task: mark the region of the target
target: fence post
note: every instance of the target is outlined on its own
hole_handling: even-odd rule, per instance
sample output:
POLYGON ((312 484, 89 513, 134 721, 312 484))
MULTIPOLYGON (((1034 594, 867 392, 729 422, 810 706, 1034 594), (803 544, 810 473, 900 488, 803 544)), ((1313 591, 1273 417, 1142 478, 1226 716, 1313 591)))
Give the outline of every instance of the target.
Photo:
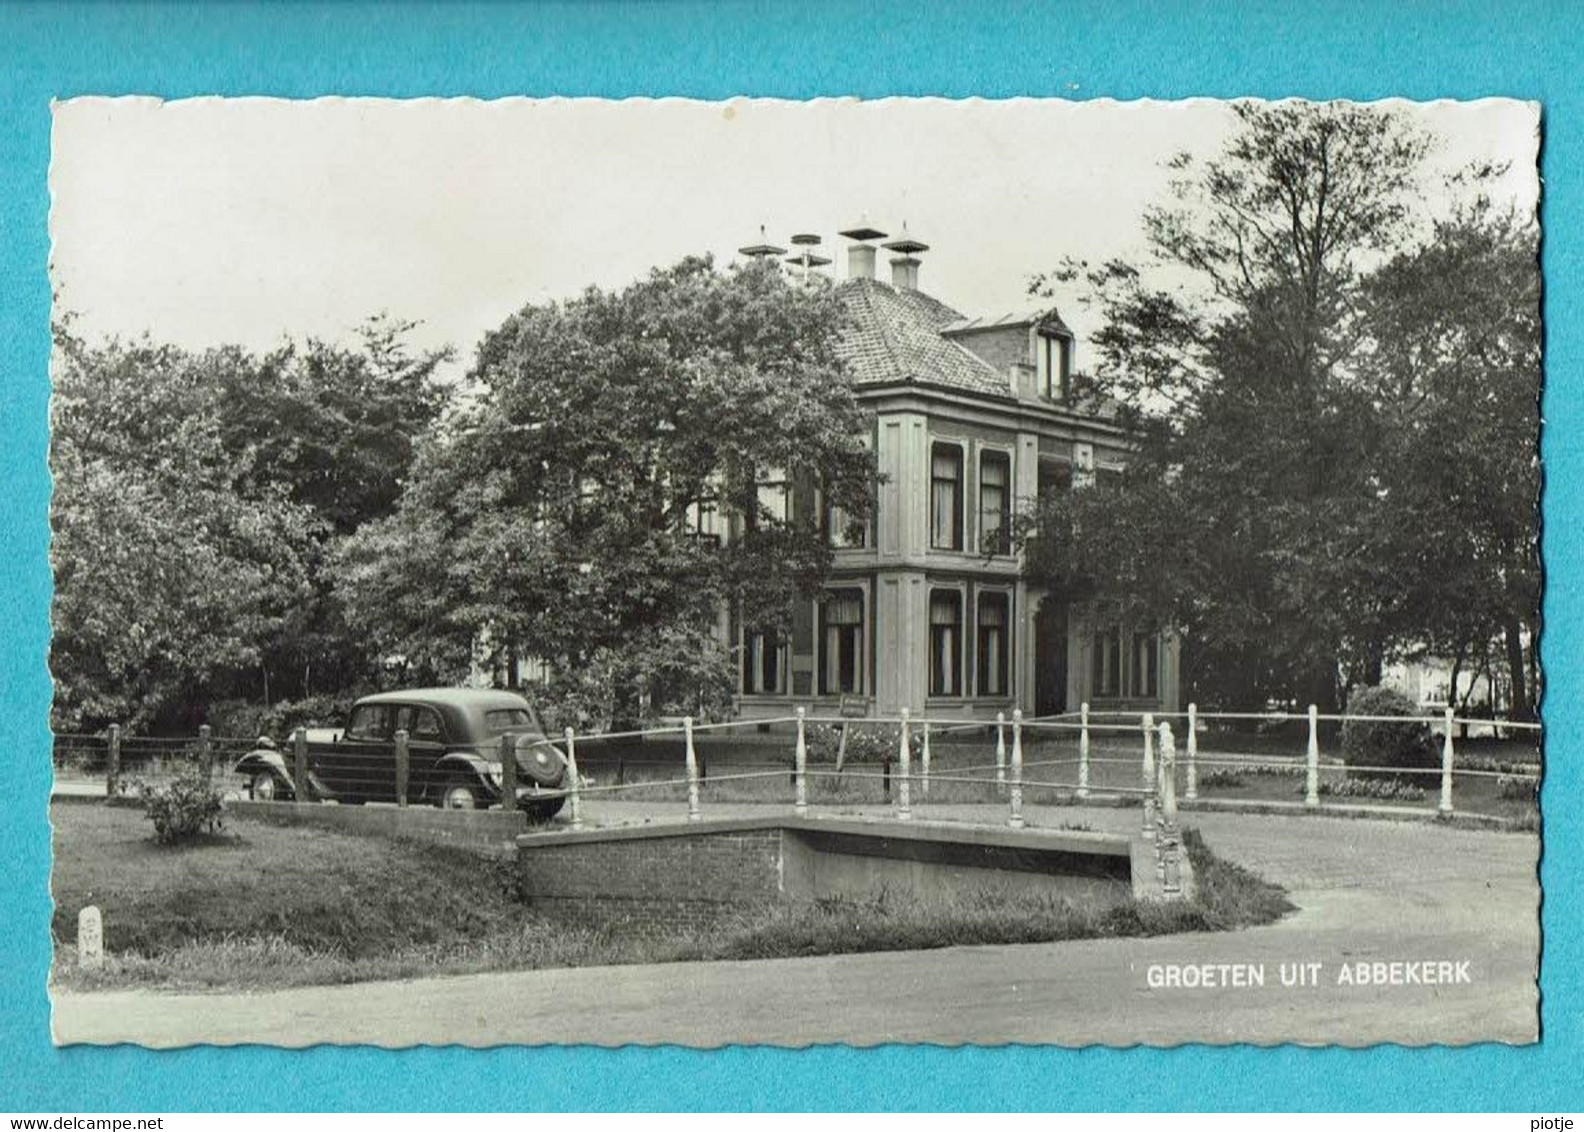
POLYGON ((903 707, 900 714, 899 767, 897 818, 900 822, 911 820, 910 795, 910 778, 911 766, 909 708, 903 707))
POLYGON ((1450 815, 1453 811, 1453 771, 1455 754, 1453 733, 1454 723, 1454 709, 1449 706, 1445 710, 1445 733, 1442 754, 1441 787, 1438 811, 1441 815, 1450 815))
POLYGON ((567 761, 566 773, 570 783, 569 801, 571 829, 580 829, 582 825, 580 796, 581 782, 576 760, 574 728, 567 727, 564 732, 567 761))
POLYGON ((109 725, 107 760, 107 795, 114 798, 119 792, 121 761, 121 728, 119 724, 113 723, 109 725))
POLYGON ((1318 791, 1319 775, 1318 708, 1312 703, 1308 709, 1308 741, 1306 753, 1306 771, 1305 806, 1314 807, 1319 806, 1319 795, 1318 791))
POLYGON ((806 726, 806 707, 798 706, 796 710, 795 781, 795 801, 794 806, 796 814, 800 816, 805 815, 807 811, 806 773, 807 765, 806 726))
POLYGON ((1079 759, 1077 797, 1081 799, 1089 795, 1090 759, 1089 703, 1085 702, 1080 705, 1079 759))
POLYGON ((206 780, 212 779, 213 771, 212 746, 211 741, 212 730, 210 725, 204 724, 198 728, 198 763, 203 775, 206 780))
POLYGON ((995 774, 998 794, 1004 793, 1006 778, 1005 713, 998 710, 996 717, 995 774))
POLYGON ((926 720, 922 726, 921 769, 920 786, 921 794, 927 798, 930 792, 931 746, 930 723, 926 720))
POLYGON ((396 800, 398 807, 406 807, 408 803, 408 794, 410 778, 410 761, 409 732, 405 729, 398 729, 394 734, 395 750, 395 780, 396 800))
POLYGON ((1013 828, 1021 828, 1025 825, 1022 814, 1023 788, 1022 709, 1014 709, 1012 715, 1011 783, 1009 811, 1009 825, 1013 828))
POLYGON ((697 758, 694 743, 693 716, 684 716, 683 722, 685 743, 685 762, 688 798, 688 821, 697 821, 701 819, 699 804, 699 779, 697 758))
POLYGON ((293 762, 294 800, 298 802, 310 801, 308 757, 306 731, 304 727, 299 726, 293 733, 293 762))
POLYGON ((1153 749, 1153 736, 1154 728, 1153 713, 1144 713, 1141 719, 1144 743, 1141 771, 1141 784, 1144 791, 1143 798, 1143 815, 1141 832, 1144 837, 1153 839, 1156 832, 1155 796, 1159 787, 1153 749))
POLYGON ((1164 893, 1170 895, 1180 892, 1181 886, 1178 829, 1178 816, 1175 774, 1176 753, 1173 733, 1169 722, 1161 722, 1159 731, 1161 778, 1161 829, 1157 843, 1160 865, 1160 877, 1164 893))
POLYGON ((1198 795, 1197 782, 1197 709, 1195 703, 1189 703, 1187 710, 1186 763, 1186 775, 1184 799, 1191 802, 1196 800, 1198 795))
POLYGON ((500 744, 502 809, 509 812, 516 808, 517 776, 517 768, 514 737, 510 735, 502 735, 500 744))

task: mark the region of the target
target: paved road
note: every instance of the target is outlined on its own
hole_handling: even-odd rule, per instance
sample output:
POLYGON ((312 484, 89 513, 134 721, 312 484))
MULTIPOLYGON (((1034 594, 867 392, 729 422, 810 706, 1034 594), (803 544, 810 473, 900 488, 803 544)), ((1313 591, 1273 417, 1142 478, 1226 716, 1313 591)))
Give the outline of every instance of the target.
MULTIPOLYGON (((1214 850, 1286 886, 1301 910, 1278 924, 1241 932, 781 960, 593 968, 464 976, 239 995, 168 995, 143 991, 55 995, 56 1041, 170 1046, 258 1042, 297 1046, 340 1041, 392 1046, 424 1044, 772 1044, 925 1042, 1148 1045, 1302 1042, 1312 1044, 1530 1042, 1537 1039, 1538 837, 1412 823, 1204 812, 1190 817, 1214 850), (1463 963, 1468 982, 1387 986, 1337 985, 1343 964, 1425 960, 1463 963), (1264 967, 1264 987, 1150 989, 1152 965, 1248 964, 1264 967), (1283 987, 1281 964, 1321 963, 1318 986, 1283 987)), ((1064 808, 1028 811, 1032 824, 1083 823, 1097 829, 1129 830, 1137 811, 1064 808)), ((666 805, 624 810, 612 804, 594 815, 607 821, 670 815, 666 805)), ((989 811, 963 807, 931 816, 990 818, 989 811)))

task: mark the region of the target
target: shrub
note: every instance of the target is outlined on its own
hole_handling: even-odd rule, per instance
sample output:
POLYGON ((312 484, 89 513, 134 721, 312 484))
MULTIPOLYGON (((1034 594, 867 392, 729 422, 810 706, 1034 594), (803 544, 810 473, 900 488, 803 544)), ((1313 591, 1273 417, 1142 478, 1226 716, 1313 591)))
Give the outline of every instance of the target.
POLYGON ((281 700, 268 707, 246 700, 219 700, 208 708, 205 719, 217 737, 251 739, 261 736, 284 737, 300 726, 310 727, 338 725, 346 721, 354 696, 317 695, 298 700, 281 700))
POLYGON ((1498 779, 1498 796, 1504 800, 1534 802, 1538 796, 1538 780, 1526 777, 1513 777, 1503 776, 1498 779))
POLYGON ((146 815, 154 823, 156 840, 163 844, 174 844, 192 839, 201 833, 218 831, 223 822, 222 794, 202 771, 191 769, 183 771, 164 785, 143 784, 140 791, 146 815))
MULTIPOLYGON (((897 759, 900 745, 900 731, 899 726, 868 724, 855 720, 848 728, 844 764, 879 764, 897 759)), ((820 724, 808 727, 806 733, 808 759, 811 764, 834 764, 840 747, 840 726, 820 724)), ((915 730, 909 736, 911 753, 917 755, 920 749, 920 738, 915 730)))
POLYGON ((1225 768, 1216 768, 1200 774, 1198 778, 1198 785, 1202 788, 1216 789, 1221 788, 1236 788, 1245 785, 1245 781, 1237 770, 1225 768))
POLYGON ((1457 765, 1459 769, 1486 772, 1492 772, 1507 776, 1530 777, 1537 775, 1541 764, 1533 761, 1527 762, 1497 759, 1487 755, 1464 755, 1460 748, 1457 755, 1457 765))
MULTIPOLYGON (((1342 730, 1343 759, 1352 777, 1362 778, 1401 777, 1389 772, 1399 769, 1437 769, 1440 763, 1429 726, 1425 722, 1408 719, 1401 721, 1363 721, 1348 718, 1342 730), (1383 773, 1352 769, 1356 767, 1388 768, 1383 773)), ((1347 716, 1412 716, 1417 711, 1413 702, 1396 690, 1384 687, 1360 687, 1349 697, 1347 716)))
MULTIPOLYGON (((1383 777, 1361 777, 1330 781, 1323 781, 1318 784, 1318 793, 1323 796, 1366 798, 1379 800, 1409 802, 1423 802, 1427 796, 1426 790, 1403 779, 1383 777)), ((1301 795, 1305 793, 1305 787, 1301 785, 1296 792, 1301 795)))

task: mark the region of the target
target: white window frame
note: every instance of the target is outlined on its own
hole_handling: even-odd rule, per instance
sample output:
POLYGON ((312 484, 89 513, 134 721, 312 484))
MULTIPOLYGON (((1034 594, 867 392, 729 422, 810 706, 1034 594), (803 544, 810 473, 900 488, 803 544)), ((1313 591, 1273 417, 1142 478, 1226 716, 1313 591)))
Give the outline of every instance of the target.
POLYGON ((872 597, 869 586, 861 579, 831 581, 826 584, 821 595, 815 602, 814 695, 822 697, 857 696, 864 697, 869 696, 870 676, 870 643, 874 617, 872 597), (858 654, 855 659, 855 686, 853 690, 826 690, 827 644, 823 610, 825 596, 842 591, 857 592, 861 598, 861 619, 857 636, 858 654))
POLYGON ((1003 487, 1002 526, 1006 549, 993 552, 992 557, 1010 557, 1014 555, 1011 534, 1011 525, 1014 512, 1015 454, 1012 448, 992 443, 982 443, 976 447, 974 492, 976 503, 976 544, 982 556, 985 552, 984 545, 983 470, 985 455, 998 455, 1005 458, 1006 481, 1003 487))
POLYGON ((972 597, 972 645, 973 697, 1000 700, 1010 699, 1016 694, 1013 678, 1017 655, 1015 597, 1011 587, 995 585, 980 585, 975 587, 972 597), (1005 601, 1006 619, 1003 625, 1005 659, 1002 672, 1003 691, 996 693, 987 692, 981 687, 980 656, 980 601, 986 597, 999 597, 1005 601))
POLYGON ((963 553, 972 543, 969 528, 969 511, 966 498, 969 485, 969 446, 965 439, 931 435, 927 455, 927 491, 925 495, 928 524, 928 547, 931 552, 946 553, 963 553), (957 454, 958 470, 956 496, 956 520, 958 528, 958 546, 940 545, 936 539, 936 515, 935 492, 936 478, 934 470, 937 447, 954 448, 957 454))
POLYGON ((929 582, 926 588, 926 694, 928 699, 940 701, 959 701, 969 698, 970 681, 964 668, 969 622, 968 586, 962 582, 929 582), (958 604, 956 655, 957 691, 938 693, 934 690, 935 630, 931 610, 937 593, 952 593, 956 595, 958 604))

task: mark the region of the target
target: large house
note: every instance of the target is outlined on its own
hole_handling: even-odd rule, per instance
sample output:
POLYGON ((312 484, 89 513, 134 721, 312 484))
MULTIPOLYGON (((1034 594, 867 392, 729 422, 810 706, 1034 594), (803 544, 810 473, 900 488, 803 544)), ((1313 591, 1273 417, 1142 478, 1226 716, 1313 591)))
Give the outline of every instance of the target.
MULTIPOLYGON (((834 517, 835 568, 821 599, 797 610, 790 639, 774 639, 732 619, 726 626, 742 657, 738 706, 743 717, 783 716, 797 704, 817 714, 896 714, 905 706, 916 716, 985 719, 1020 707, 1028 716, 1113 708, 1177 710, 1179 682, 1178 643, 1150 627, 1101 623, 1090 611, 1026 582, 1009 533, 1015 508, 1045 491, 1074 489, 1120 468, 1127 454, 1122 433, 1104 411, 1080 410, 1070 395, 1074 334, 1051 312, 968 317, 920 289, 921 242, 905 237, 880 244, 887 234, 865 225, 848 229, 848 271, 836 287, 850 317, 839 348, 861 400, 875 414, 872 441, 882 479, 876 512, 865 531, 834 517), (890 281, 875 277, 881 247, 889 251, 890 281)), ((816 253, 817 236, 798 236, 790 262, 805 272, 830 262, 816 253)), ((818 499, 783 491, 772 507, 819 507, 818 499)), ((762 243, 740 250, 748 256, 782 255, 785 250, 762 243)))

